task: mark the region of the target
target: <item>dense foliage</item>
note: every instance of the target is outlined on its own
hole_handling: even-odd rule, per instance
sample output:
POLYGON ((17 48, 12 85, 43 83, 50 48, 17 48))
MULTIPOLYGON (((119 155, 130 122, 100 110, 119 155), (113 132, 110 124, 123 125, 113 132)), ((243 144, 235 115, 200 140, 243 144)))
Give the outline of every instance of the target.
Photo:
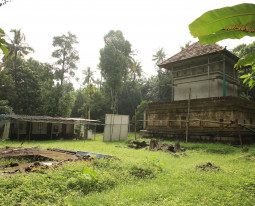
MULTIPOLYGON (((13 38, 10 43, 6 43, 10 55, 4 55, 0 69, 0 113, 10 113, 30 115, 42 115, 72 117, 79 117, 95 119, 103 121, 106 113, 115 113, 129 115, 131 120, 137 107, 143 101, 170 101, 172 88, 167 85, 171 83, 171 73, 158 68, 157 69, 158 74, 147 79, 144 75, 141 63, 136 59, 137 51, 133 49, 130 42, 126 39, 121 31, 110 31, 104 36, 105 46, 100 51, 100 59, 97 71, 99 70, 101 75, 100 79, 95 78, 96 69, 87 67, 83 71, 83 76, 79 77, 83 82, 78 90, 75 91, 72 83, 75 77, 79 55, 74 46, 78 43, 77 37, 69 32, 65 35, 53 37, 53 42, 54 50, 51 55, 57 60, 54 64, 44 63, 38 61, 32 58, 25 59, 26 55, 34 50, 26 42, 25 36, 21 30, 12 30, 13 38)), ((164 60, 166 55, 163 47, 153 55, 153 59, 157 64, 164 60)))

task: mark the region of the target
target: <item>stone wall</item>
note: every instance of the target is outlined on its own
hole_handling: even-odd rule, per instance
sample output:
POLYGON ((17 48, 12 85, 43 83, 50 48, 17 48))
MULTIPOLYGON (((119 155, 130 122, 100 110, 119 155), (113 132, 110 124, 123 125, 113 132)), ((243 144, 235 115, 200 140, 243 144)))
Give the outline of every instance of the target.
MULTIPOLYGON (((199 139, 209 137, 215 137, 219 142, 223 138, 228 139, 227 137, 235 138, 238 136, 237 125, 239 123, 252 130, 255 130, 254 120, 255 122, 255 103, 235 97, 221 97, 217 98, 194 99, 190 101, 190 113, 189 117, 190 121, 189 128, 189 134, 195 138, 199 139)), ((147 130, 151 137, 158 135, 167 136, 165 137, 184 136, 186 129, 186 121, 188 117, 188 99, 179 101, 164 103, 151 103, 146 110, 147 116, 147 130)), ((254 133, 242 127, 240 127, 242 133, 246 135, 254 135, 254 133)))

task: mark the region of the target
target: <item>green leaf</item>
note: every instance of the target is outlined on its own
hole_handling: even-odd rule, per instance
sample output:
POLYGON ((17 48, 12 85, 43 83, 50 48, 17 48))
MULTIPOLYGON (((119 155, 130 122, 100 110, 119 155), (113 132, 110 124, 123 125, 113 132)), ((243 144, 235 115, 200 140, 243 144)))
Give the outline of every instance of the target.
POLYGON ((9 55, 9 52, 7 48, 3 45, 0 46, 2 47, 0 47, 6 57, 7 56, 9 55))
POLYGON ((199 39, 200 43, 204 44, 208 44, 215 43, 222 40, 227 39, 240 39, 244 37, 245 36, 249 36, 251 37, 255 36, 255 33, 247 33, 242 31, 230 30, 222 30, 217 32, 216 32, 212 34, 205 36, 203 36, 199 37, 199 39))
MULTIPOLYGON (((205 13, 190 24, 189 27, 191 34, 195 37, 200 37, 209 35, 214 34, 222 30, 232 31, 237 31, 241 30, 245 33, 248 32, 255 33, 254 27, 255 17, 255 4, 240 4, 232 7, 226 7, 219 9, 209 11, 205 13)), ((238 32, 236 36, 239 36, 238 32)))
POLYGON ((5 39, 1 39, 0 37, 0 44, 6 44, 6 43, 5 39))
POLYGON ((4 31, 0 28, 0 34, 5 35, 4 31))
POLYGON ((235 67, 239 68, 241 67, 253 65, 255 62, 255 52, 251 52, 253 53, 250 53, 245 56, 244 57, 244 58, 239 59, 239 60, 235 66, 235 67))
POLYGON ((250 76, 251 75, 245 74, 247 75, 243 75, 239 78, 246 78, 250 76))

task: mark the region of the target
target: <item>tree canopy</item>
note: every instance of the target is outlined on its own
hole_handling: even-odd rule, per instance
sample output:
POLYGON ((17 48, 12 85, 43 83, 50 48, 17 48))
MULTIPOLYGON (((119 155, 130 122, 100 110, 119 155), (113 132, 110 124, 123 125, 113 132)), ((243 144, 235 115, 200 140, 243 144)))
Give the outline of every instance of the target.
POLYGON ((63 34, 62 36, 57 36, 53 37, 53 46, 57 48, 54 52, 53 50, 52 57, 53 57, 57 59, 56 64, 58 66, 55 73, 57 78, 60 80, 60 84, 63 85, 66 74, 68 74, 73 77, 75 73, 74 72, 77 68, 77 64, 79 60, 79 56, 77 51, 74 47, 74 44, 78 44, 77 38, 76 35, 75 35, 70 32, 69 31, 67 35, 63 34))
POLYGON ((118 30, 116 31, 111 30, 109 33, 104 36, 105 47, 100 50, 100 64, 101 72, 106 81, 106 85, 108 88, 110 97, 111 97, 112 106, 111 106, 113 113, 118 113, 118 97, 121 91, 122 91, 123 83, 127 76, 128 72, 128 65, 129 56, 131 52, 131 45, 124 37, 122 32, 118 30))

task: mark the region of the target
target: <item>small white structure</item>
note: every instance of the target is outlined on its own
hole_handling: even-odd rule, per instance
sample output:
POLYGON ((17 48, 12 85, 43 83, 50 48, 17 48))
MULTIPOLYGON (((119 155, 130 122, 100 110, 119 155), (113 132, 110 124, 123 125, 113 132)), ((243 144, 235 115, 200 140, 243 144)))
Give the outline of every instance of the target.
POLYGON ((92 131, 93 130, 89 129, 87 131, 87 139, 91 139, 90 140, 92 139, 92 131))
POLYGON ((130 116, 126 115, 107 114, 106 113, 105 121, 104 134, 103 141, 107 142, 110 141, 120 141, 126 139, 128 134, 129 122, 129 117, 130 116))

